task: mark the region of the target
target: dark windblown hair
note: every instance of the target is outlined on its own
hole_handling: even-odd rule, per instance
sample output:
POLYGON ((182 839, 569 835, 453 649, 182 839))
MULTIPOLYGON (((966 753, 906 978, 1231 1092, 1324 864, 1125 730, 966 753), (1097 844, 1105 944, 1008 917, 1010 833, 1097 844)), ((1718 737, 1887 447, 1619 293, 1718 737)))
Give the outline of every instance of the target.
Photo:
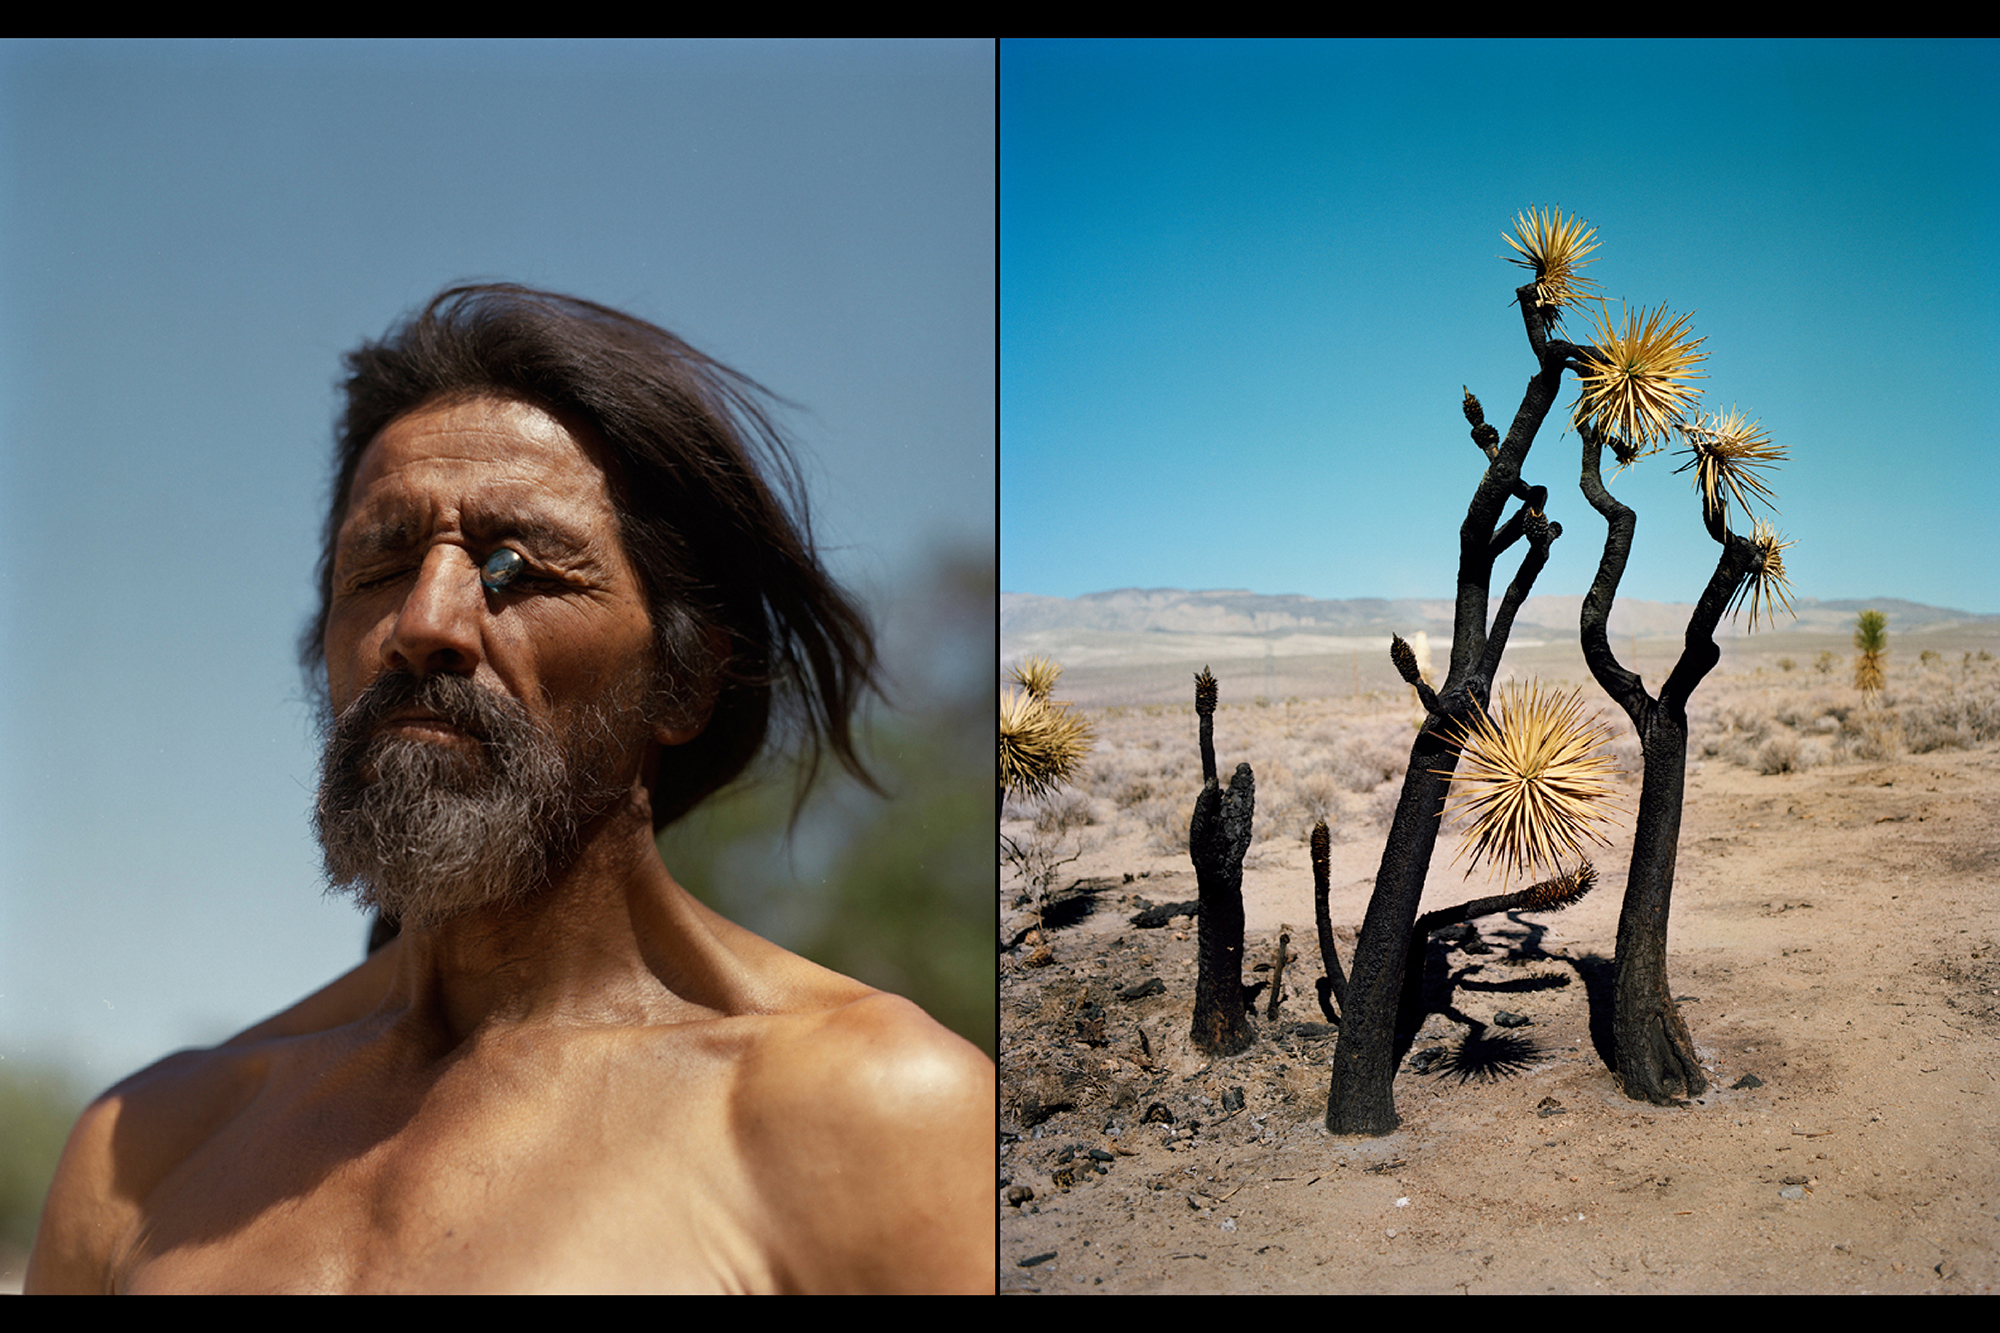
POLYGON ((667 751, 651 795, 655 827, 662 828, 741 774, 763 746, 771 726, 774 695, 789 703, 802 757, 800 799, 826 751, 872 788, 854 747, 850 722, 862 691, 876 688, 874 645, 864 617, 823 569, 813 548, 798 467, 760 403, 769 392, 650 323, 596 303, 510 284, 450 287, 378 342, 367 342, 344 358, 346 406, 337 427, 332 497, 318 569, 319 609, 300 642, 309 689, 325 697, 324 635, 330 604, 334 550, 362 453, 396 419, 436 401, 491 394, 522 399, 594 429, 611 458, 608 475, 623 544, 643 580, 661 669, 697 676, 715 690, 714 711, 697 739, 667 751), (727 640, 726 661, 711 651, 716 630, 727 640))

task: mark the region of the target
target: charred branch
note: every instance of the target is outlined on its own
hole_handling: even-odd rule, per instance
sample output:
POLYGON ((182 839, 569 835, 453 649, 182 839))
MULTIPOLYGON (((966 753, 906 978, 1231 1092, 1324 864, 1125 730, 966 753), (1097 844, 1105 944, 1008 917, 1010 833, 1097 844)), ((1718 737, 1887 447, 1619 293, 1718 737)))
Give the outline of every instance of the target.
POLYGON ((1414 689, 1427 712, 1438 712, 1437 697, 1431 686, 1423 679, 1416 658, 1415 652, 1407 641, 1392 633, 1391 658, 1402 679, 1414 689))
POLYGON ((1270 995, 1266 1012, 1267 1021, 1276 1021, 1283 996, 1283 974, 1289 960, 1288 949, 1290 934, 1281 931, 1277 956, 1272 973, 1270 995))
POLYGON ((1329 1023, 1338 1024, 1340 1020, 1334 1001, 1345 1007, 1347 985, 1332 932, 1329 904, 1330 886, 1330 834, 1326 820, 1317 820, 1311 835, 1310 847, 1315 886, 1315 913, 1318 939, 1324 974, 1316 980, 1316 985, 1320 1006, 1329 1023))

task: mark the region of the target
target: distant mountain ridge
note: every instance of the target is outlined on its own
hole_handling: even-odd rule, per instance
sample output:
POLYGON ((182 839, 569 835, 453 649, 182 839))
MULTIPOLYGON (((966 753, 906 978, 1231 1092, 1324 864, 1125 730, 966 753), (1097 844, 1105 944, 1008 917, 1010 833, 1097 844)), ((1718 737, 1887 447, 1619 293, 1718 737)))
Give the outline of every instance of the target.
MULTIPOLYGON (((1064 598, 1003 592, 1000 599, 1002 655, 1008 658, 1011 646, 1041 652, 1051 640, 1082 634, 1090 641, 1107 634, 1130 646, 1133 634, 1246 637, 1263 638, 1280 653, 1305 651, 1308 643, 1327 640, 1385 640, 1392 632, 1408 637, 1421 630, 1448 643, 1453 605, 1449 599, 1318 599, 1296 594, 1264 594, 1243 590, 1127 589, 1064 598)), ((1888 616, 1892 635, 1963 627, 2000 628, 2000 616, 1938 608, 1894 598, 1822 601, 1803 597, 1795 602, 1799 618, 1789 624, 1781 614, 1777 632, 1847 633, 1860 609, 1878 609, 1888 616)), ((1694 605, 1621 600, 1614 604, 1609 630, 1614 638, 1680 637, 1684 632, 1694 605)), ((1576 635, 1581 603, 1579 595, 1530 596, 1516 619, 1516 636, 1550 637, 1576 635)))

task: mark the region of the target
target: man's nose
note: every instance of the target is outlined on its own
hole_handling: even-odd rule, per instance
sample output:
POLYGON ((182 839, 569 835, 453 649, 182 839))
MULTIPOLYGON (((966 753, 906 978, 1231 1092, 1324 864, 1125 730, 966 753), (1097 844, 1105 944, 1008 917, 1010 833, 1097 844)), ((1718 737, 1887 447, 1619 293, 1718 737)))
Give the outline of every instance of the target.
POLYGON ((382 646, 384 665, 421 677, 433 674, 471 675, 479 665, 484 594, 469 554, 457 546, 440 545, 428 552, 382 646))

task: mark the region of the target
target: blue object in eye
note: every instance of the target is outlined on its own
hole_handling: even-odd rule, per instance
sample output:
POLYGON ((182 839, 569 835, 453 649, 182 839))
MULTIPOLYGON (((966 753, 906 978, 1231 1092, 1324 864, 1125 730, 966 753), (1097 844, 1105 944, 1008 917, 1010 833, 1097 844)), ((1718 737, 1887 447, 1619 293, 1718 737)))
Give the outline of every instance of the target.
POLYGON ((481 569, 481 583, 487 591, 497 593, 507 586, 525 569, 526 562, 519 552, 506 548, 501 548, 494 551, 486 560, 481 569))

